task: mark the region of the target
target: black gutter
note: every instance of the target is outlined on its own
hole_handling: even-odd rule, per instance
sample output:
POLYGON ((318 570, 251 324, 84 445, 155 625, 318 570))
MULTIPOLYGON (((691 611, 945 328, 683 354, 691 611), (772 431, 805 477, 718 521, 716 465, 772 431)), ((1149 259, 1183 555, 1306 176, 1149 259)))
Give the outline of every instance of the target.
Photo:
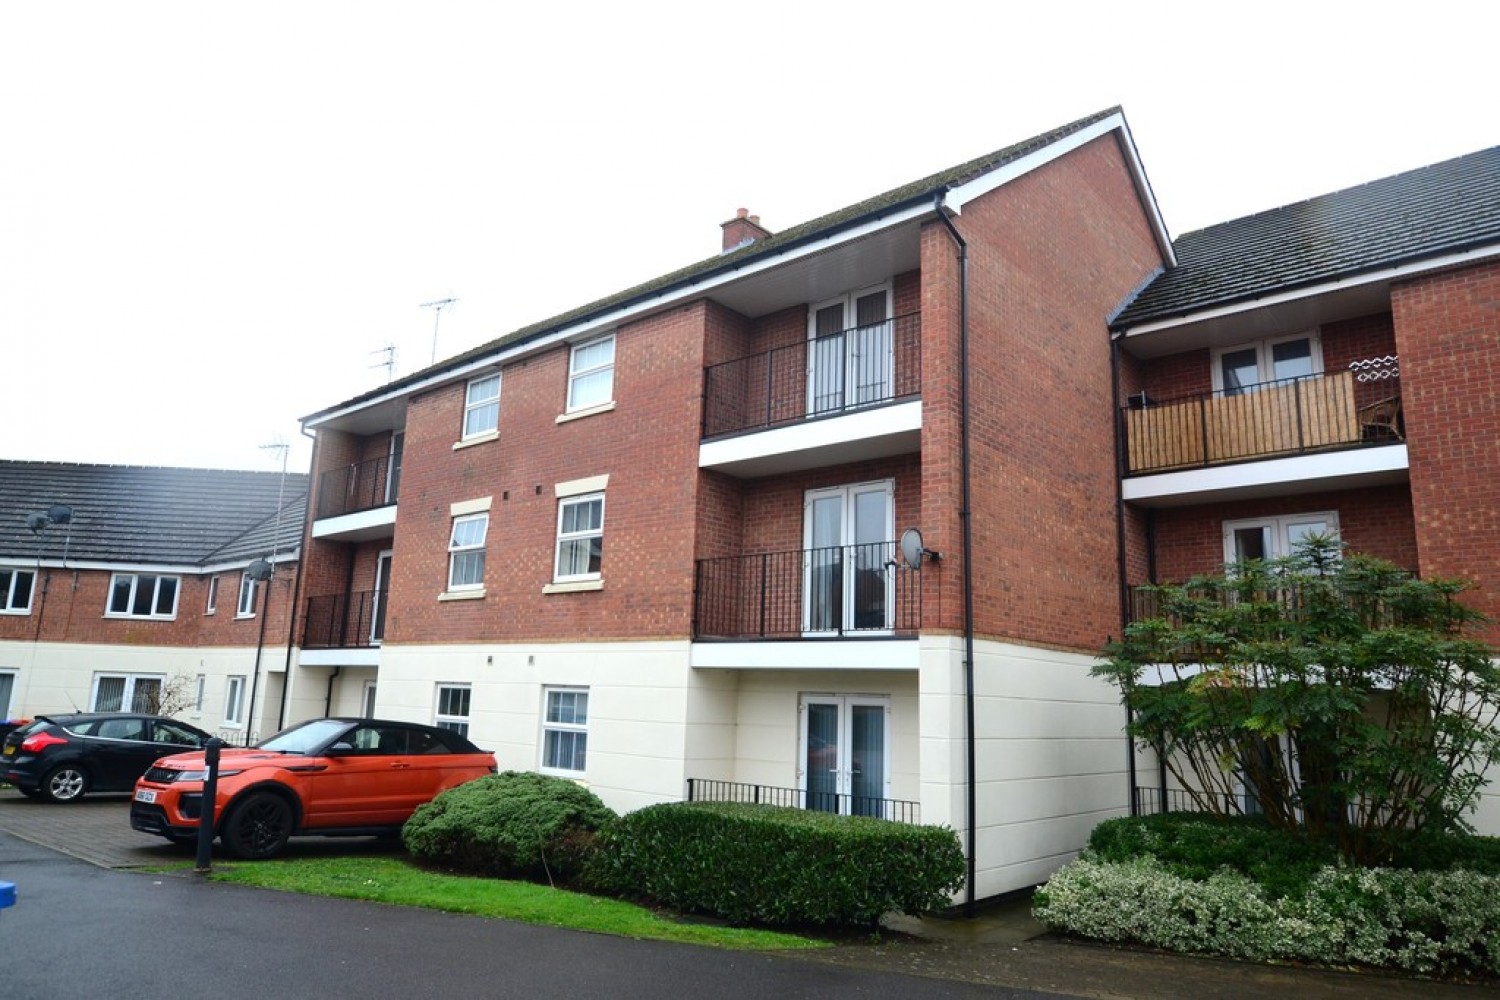
POLYGON ((971 486, 969 380, 968 245, 943 209, 945 189, 935 193, 933 204, 934 212, 957 244, 960 271, 960 391, 961 509, 964 615, 964 660, 967 772, 967 860, 965 917, 975 917, 976 848, 977 824, 975 705, 974 678, 974 627, 971 486))

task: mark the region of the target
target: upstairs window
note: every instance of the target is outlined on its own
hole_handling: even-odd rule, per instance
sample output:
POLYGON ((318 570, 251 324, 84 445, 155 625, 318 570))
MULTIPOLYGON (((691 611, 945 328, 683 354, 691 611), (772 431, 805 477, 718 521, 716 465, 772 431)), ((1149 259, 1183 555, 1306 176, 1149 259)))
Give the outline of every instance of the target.
POLYGON ((218 575, 210 576, 208 583, 208 588, 205 612, 206 615, 213 615, 216 611, 219 582, 220 577, 218 575))
POLYGON ((484 587, 485 545, 489 515, 485 513, 456 517, 453 522, 449 548, 450 554, 449 591, 475 590, 484 587))
POLYGON ((501 376, 497 373, 470 381, 466 390, 462 437, 466 439, 497 432, 498 422, 501 376))
POLYGON ((107 611, 109 615, 137 618, 169 619, 175 617, 179 582, 179 577, 144 574, 114 574, 111 581, 109 601, 107 611))
POLYGON ((601 405, 613 401, 613 373, 615 353, 615 335, 610 334, 573 347, 570 359, 567 410, 572 411, 601 405))
POLYGON ((257 587, 257 581, 246 572, 242 574, 240 586, 237 610, 237 618, 253 617, 255 613, 255 607, 257 587))
POLYGON ((603 522, 604 500, 603 493, 562 499, 559 504, 559 519, 556 560, 555 582, 563 582, 600 579, 602 563, 603 522))
POLYGON ((1319 340, 1315 335, 1303 334, 1297 336, 1261 341, 1215 351, 1213 373, 1214 389, 1226 395, 1238 395, 1265 383, 1313 376, 1322 372, 1322 358, 1319 340))
POLYGON ((13 568, 0 567, 0 613, 24 614, 30 612, 31 598, 34 585, 34 571, 13 568))

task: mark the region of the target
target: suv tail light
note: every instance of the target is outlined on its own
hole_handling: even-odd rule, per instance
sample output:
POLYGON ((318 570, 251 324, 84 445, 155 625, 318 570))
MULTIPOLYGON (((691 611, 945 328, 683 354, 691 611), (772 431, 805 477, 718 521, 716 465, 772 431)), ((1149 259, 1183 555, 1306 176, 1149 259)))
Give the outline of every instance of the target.
POLYGON ((48 732, 39 732, 26 737, 20 745, 20 751, 27 753, 35 753, 39 752, 48 746, 64 744, 68 742, 65 738, 54 735, 48 732))

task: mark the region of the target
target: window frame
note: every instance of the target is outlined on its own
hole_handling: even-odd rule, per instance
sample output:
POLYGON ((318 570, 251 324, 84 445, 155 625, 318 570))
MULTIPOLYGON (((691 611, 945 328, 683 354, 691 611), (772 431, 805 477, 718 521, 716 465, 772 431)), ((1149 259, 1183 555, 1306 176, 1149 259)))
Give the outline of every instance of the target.
POLYGON ((446 590, 450 593, 482 591, 485 586, 486 552, 489 518, 488 510, 474 513, 453 516, 450 528, 450 537, 448 547, 448 573, 446 590), (478 582, 462 583, 455 583, 454 578, 459 556, 468 556, 478 553, 478 582), (459 546, 456 541, 460 525, 474 522, 481 522, 483 526, 477 543, 459 546))
POLYGON ((243 619, 254 618, 256 614, 256 601, 258 594, 258 581, 251 577, 248 570, 242 571, 240 586, 236 608, 236 619, 243 619))
POLYGON ((220 574, 213 574, 208 581, 208 587, 204 615, 214 615, 216 611, 220 578, 220 574))
POLYGON ((225 728, 242 729, 246 721, 246 675, 229 675, 226 679, 225 697, 223 719, 225 728))
POLYGON ((1229 520, 1222 522, 1225 565, 1232 565, 1239 561, 1235 541, 1236 532, 1259 527, 1265 532, 1269 542, 1264 559, 1281 558, 1292 554, 1291 529, 1300 524, 1321 521, 1327 526, 1327 533, 1334 538, 1341 537, 1337 510, 1326 510, 1292 514, 1270 515, 1264 517, 1229 520))
POLYGON ((557 527, 554 550, 554 584, 602 580, 602 558, 605 517, 605 492, 598 491, 558 498, 557 527), (598 538, 599 569, 578 573, 563 574, 562 569, 564 545, 587 541, 598 538), (599 506, 598 528, 565 533, 563 527, 568 507, 596 502, 599 506))
POLYGON ((460 439, 466 441, 482 437, 498 434, 499 411, 502 388, 501 372, 495 372, 471 379, 465 385, 464 404, 460 439), (491 425, 477 429, 471 428, 471 418, 493 405, 494 413, 491 425), (492 381, 494 385, 494 394, 476 401, 474 397, 475 388, 492 381))
POLYGON ((175 620, 181 593, 181 577, 176 575, 144 573, 112 573, 106 599, 105 617, 142 620, 175 620), (130 581, 127 603, 128 609, 135 606, 141 581, 145 579, 152 580, 151 612, 147 614, 137 614, 130 610, 120 611, 114 609, 115 597, 120 582, 126 579, 130 581), (170 611, 164 612, 155 610, 161 602, 162 581, 172 581, 172 594, 170 611))
POLYGON ((538 744, 539 754, 538 769, 542 773, 578 778, 586 774, 587 769, 590 689, 586 686, 548 685, 542 689, 541 734, 538 744), (578 698, 573 701, 573 718, 570 722, 554 718, 554 696, 566 695, 582 696, 583 722, 577 721, 578 698), (561 757, 561 740, 555 741, 551 737, 566 734, 574 737, 569 743, 567 755, 571 763, 583 758, 581 767, 562 766, 554 762, 561 757))
MULTIPOLYGON (((167 680, 165 673, 109 671, 99 671, 92 676, 88 703, 90 712, 129 712, 148 711, 149 705, 137 710, 135 704, 137 695, 136 686, 141 681, 154 681, 157 685, 158 698, 166 686, 167 680), (113 708, 101 708, 98 702, 100 683, 105 680, 119 680, 123 682, 120 706, 113 708)), ((152 715, 153 708, 147 713, 152 715)))
POLYGON ((1222 395, 1238 395, 1274 381, 1273 351, 1276 345, 1304 340, 1309 342, 1310 373, 1294 378, 1314 378, 1325 374, 1321 344, 1320 330, 1315 328, 1286 335, 1266 338, 1214 348, 1211 353, 1211 375, 1213 392, 1222 395), (1256 353, 1258 381, 1249 386, 1240 387, 1236 389, 1226 389, 1223 381, 1222 358, 1226 355, 1253 349, 1256 353))
POLYGON ((614 401, 614 372, 617 351, 616 334, 612 332, 570 345, 566 399, 566 412, 573 413, 607 405, 614 401), (605 372, 609 373, 607 390, 602 398, 579 402, 576 390, 580 382, 605 372), (585 369, 578 369, 578 361, 583 351, 606 342, 610 344, 609 359, 607 363, 597 364, 585 369))
POLYGON ((472 685, 468 683, 452 682, 435 684, 435 693, 433 723, 435 727, 454 731, 467 738, 472 719, 472 685), (461 697, 462 705, 444 704, 447 694, 461 697), (465 710, 461 713, 450 710, 459 707, 465 710))
POLYGON ((8 574, 9 578, 0 594, 0 614, 29 615, 36 590, 37 570, 9 565, 0 567, 0 573, 8 574), (19 578, 24 573, 29 581, 27 588, 26 601, 24 607, 15 603, 15 595, 19 578))

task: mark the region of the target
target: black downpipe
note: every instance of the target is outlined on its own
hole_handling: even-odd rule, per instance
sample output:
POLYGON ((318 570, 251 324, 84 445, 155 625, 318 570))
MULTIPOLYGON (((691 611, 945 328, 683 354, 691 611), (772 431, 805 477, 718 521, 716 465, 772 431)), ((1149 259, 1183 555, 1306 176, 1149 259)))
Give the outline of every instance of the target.
POLYGON ((964 659, 967 773, 966 805, 967 815, 967 862, 965 916, 975 917, 977 809, 974 667, 974 629, 969 382, 970 377, 968 287, 969 264, 967 243, 943 210, 944 192, 939 192, 934 198, 934 212, 957 244, 960 269, 960 379, 961 520, 964 606, 964 659))

